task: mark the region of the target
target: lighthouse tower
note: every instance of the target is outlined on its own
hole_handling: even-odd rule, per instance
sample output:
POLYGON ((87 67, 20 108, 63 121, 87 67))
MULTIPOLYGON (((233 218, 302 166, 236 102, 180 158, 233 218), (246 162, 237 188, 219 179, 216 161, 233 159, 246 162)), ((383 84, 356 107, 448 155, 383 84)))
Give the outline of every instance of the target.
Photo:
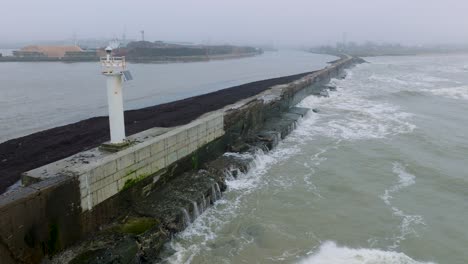
POLYGON ((126 142, 123 106, 122 85, 122 81, 128 81, 132 79, 130 72, 126 68, 125 57, 112 57, 112 48, 108 47, 105 49, 106 53, 106 57, 101 57, 102 74, 107 78, 107 93, 109 117, 110 133, 110 142, 102 145, 103 149, 111 151, 117 151, 127 146, 128 142, 126 142))

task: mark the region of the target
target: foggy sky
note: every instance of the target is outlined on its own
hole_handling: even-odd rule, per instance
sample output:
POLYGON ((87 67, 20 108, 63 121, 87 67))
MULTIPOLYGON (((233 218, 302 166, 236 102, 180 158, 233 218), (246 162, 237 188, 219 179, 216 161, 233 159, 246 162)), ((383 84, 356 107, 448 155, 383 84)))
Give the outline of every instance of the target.
POLYGON ((127 38, 140 39, 139 30, 145 30, 145 40, 191 41, 201 43, 267 44, 282 45, 301 45, 332 44, 341 40, 345 31, 347 41, 399 42, 406 44, 468 43, 468 0, 294 0, 155 0, 151 1, 135 0, 80 0, 76 1, 62 0, 5 0, 0 3, 0 43, 9 43, 40 40, 55 40, 70 39, 74 35, 78 38, 110 38, 121 37, 125 31, 127 38))

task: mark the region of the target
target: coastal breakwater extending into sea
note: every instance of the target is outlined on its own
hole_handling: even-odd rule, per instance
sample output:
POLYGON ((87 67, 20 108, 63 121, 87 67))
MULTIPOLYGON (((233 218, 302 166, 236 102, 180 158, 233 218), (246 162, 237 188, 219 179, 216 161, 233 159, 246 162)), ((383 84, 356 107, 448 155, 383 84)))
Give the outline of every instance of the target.
POLYGON ((324 95, 330 78, 343 76, 343 69, 357 63, 359 59, 345 56, 333 62, 325 69, 305 75, 289 83, 274 86, 255 95, 207 113, 188 124, 169 128, 152 128, 130 136, 133 146, 118 153, 105 153, 95 148, 23 173, 23 181, 27 186, 3 195, 0 200, 0 258, 8 263, 38 263, 45 257, 54 255, 72 245, 76 245, 56 257, 57 263, 72 261, 76 263, 108 263, 114 261, 129 262, 137 258, 141 262, 157 260, 159 251, 172 235, 182 230, 195 218, 219 198, 226 187, 224 181, 226 177, 236 177, 239 171, 247 171, 251 161, 236 156, 222 155, 227 151, 240 153, 248 151, 267 150, 272 148, 293 129, 297 120, 307 113, 307 109, 293 107, 301 100, 311 94, 324 95))

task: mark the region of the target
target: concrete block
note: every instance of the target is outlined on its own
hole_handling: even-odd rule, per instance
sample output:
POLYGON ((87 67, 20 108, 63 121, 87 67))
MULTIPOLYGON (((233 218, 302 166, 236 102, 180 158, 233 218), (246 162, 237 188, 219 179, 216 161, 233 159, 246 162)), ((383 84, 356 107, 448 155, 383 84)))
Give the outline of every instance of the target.
POLYGON ((117 190, 120 191, 122 190, 125 184, 125 181, 123 179, 119 179, 117 182, 117 190))
POLYGON ((204 145, 208 142, 208 135, 206 135, 204 136, 199 138, 198 145, 200 147, 204 145))
POLYGON ((165 144, 165 148, 168 149, 169 149, 169 147, 176 145, 177 141, 177 135, 172 135, 168 137, 164 140, 165 144))
POLYGON ((131 152, 117 159, 117 170, 122 170, 134 164, 136 159, 135 157, 135 153, 133 152, 131 152))
POLYGON ((206 135, 207 124, 206 123, 202 123, 198 125, 197 124, 197 128, 199 136, 200 137, 204 137, 202 136, 206 135))
POLYGON ((112 175, 115 182, 116 181, 117 181, 124 177, 126 175, 124 171, 120 171, 116 172, 116 173, 112 175))
POLYGON ((101 189, 102 193, 102 201, 103 201, 111 197, 117 193, 118 192, 117 183, 112 183, 108 185, 105 188, 101 189))
POLYGON ((112 192, 112 193, 111 197, 112 196, 118 193, 118 189, 117 182, 114 182, 110 184, 110 188, 112 192))
POLYGON ((123 170, 124 171, 128 174, 132 172, 134 172, 140 169, 150 165, 153 161, 154 160, 150 157, 146 159, 138 162, 128 167, 123 170))
POLYGON ((166 162, 165 158, 161 158, 161 159, 154 161, 151 165, 152 174, 153 173, 155 173, 160 170, 166 167, 166 162))
POLYGON ((153 162, 159 159, 163 158, 167 155, 168 151, 169 150, 164 149, 164 150, 158 153, 154 154, 152 154, 151 159, 153 162))
POLYGON ((117 170, 117 162, 114 160, 103 165, 102 168, 104 175, 110 175, 116 172, 117 170))
POLYGON ((160 155, 162 154, 160 153, 164 153, 165 149, 165 139, 163 139, 161 138, 160 140, 156 142, 151 145, 151 156, 160 155))
POLYGON ((89 188, 90 188, 89 192, 93 192, 92 193, 97 191, 101 189, 105 184, 104 185, 104 181, 103 179, 94 183, 90 184, 89 188))
POLYGON ((175 143, 177 144, 175 144, 171 146, 167 149, 167 153, 170 153, 175 152, 180 148, 179 144, 175 143))
POLYGON ((104 173, 103 167, 96 167, 90 171, 90 177, 88 178, 89 184, 90 185, 96 182, 101 180, 102 179, 106 176, 104 173))
POLYGON ((175 162, 176 160, 177 162, 177 152, 172 152, 168 154, 167 154, 165 158, 166 162, 165 160, 166 166, 168 166, 175 162))
POLYGON ((104 184, 107 185, 108 185, 114 182, 114 180, 113 175, 110 175, 105 178, 104 179, 104 184))
POLYGON ((216 124, 216 119, 212 119, 208 121, 207 124, 207 128, 210 129, 216 127, 217 123, 216 124))
POLYGON ((151 155, 151 146, 147 146, 149 147, 145 147, 137 151, 136 152, 136 162, 138 162, 146 159, 150 157, 151 155))
POLYGON ((215 138, 218 138, 224 135, 224 132, 221 128, 220 130, 216 130, 215 134, 214 132, 215 138))
POLYGON ((85 173, 85 174, 80 175, 78 179, 79 179, 80 189, 87 188, 89 184, 88 183, 88 179, 90 174, 89 173, 85 173))
POLYGON ((196 136, 190 137, 189 138, 187 142, 188 142, 188 144, 198 141, 199 137, 198 133, 198 129, 197 132, 196 136))
POLYGON ((210 131, 210 132, 207 137, 207 142, 210 142, 214 140, 215 136, 215 135, 214 131, 210 131))
POLYGON ((198 137, 198 127, 196 126, 194 126, 188 129, 188 137, 189 139, 198 137))
POLYGON ((97 198, 97 204, 102 203, 100 202, 104 201, 103 195, 104 193, 103 189, 99 189, 101 190, 97 190, 96 192, 97 196, 96 194, 97 198))
POLYGON ((82 211, 85 211, 90 209, 92 209, 88 207, 88 198, 90 197, 86 196, 84 197, 82 197, 81 200, 81 205, 82 211))
POLYGON ((98 191, 98 199, 100 203, 104 201, 111 196, 109 188, 111 186, 106 186, 106 187, 98 191))
POLYGON ((150 163, 149 165, 144 167, 140 169, 135 172, 136 174, 136 178, 145 178, 152 174, 152 168, 150 163))
POLYGON ((189 154, 188 146, 185 146, 183 147, 178 150, 177 151, 177 159, 181 159, 185 157, 189 154))
POLYGON ((196 142, 191 142, 188 147, 189 154, 190 153, 191 153, 197 150, 198 148, 198 141, 194 141, 196 142))
POLYGON ((88 196, 89 192, 89 188, 87 186, 83 188, 80 188, 80 194, 81 198, 83 198, 87 196, 88 196))
POLYGON ((91 194, 92 207, 93 207, 98 204, 98 196, 97 191, 92 193, 91 194))
POLYGON ((188 132, 187 130, 183 130, 181 131, 177 134, 176 135, 177 140, 178 144, 180 142, 186 141, 188 138, 188 132))
POLYGON ((224 117, 225 116, 221 115, 214 120, 216 120, 216 124, 224 124, 224 117))

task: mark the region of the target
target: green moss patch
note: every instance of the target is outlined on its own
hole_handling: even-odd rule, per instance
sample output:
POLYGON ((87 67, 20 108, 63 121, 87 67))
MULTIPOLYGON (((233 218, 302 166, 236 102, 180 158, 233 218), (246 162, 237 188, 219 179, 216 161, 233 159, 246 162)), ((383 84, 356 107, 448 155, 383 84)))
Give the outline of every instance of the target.
POLYGON ((118 231, 122 233, 129 234, 138 235, 143 233, 150 229, 159 224, 159 221, 153 218, 146 217, 143 217, 139 218, 132 218, 128 219, 125 223, 120 226, 119 225, 118 231))
MULTIPOLYGON (((138 177, 134 179, 130 179, 126 180, 123 187, 122 186, 122 190, 126 190, 126 189, 130 188, 140 181, 148 177, 151 174, 141 174, 143 175, 139 175, 138 177)), ((134 172, 132 172, 127 173, 130 174, 134 172)))

